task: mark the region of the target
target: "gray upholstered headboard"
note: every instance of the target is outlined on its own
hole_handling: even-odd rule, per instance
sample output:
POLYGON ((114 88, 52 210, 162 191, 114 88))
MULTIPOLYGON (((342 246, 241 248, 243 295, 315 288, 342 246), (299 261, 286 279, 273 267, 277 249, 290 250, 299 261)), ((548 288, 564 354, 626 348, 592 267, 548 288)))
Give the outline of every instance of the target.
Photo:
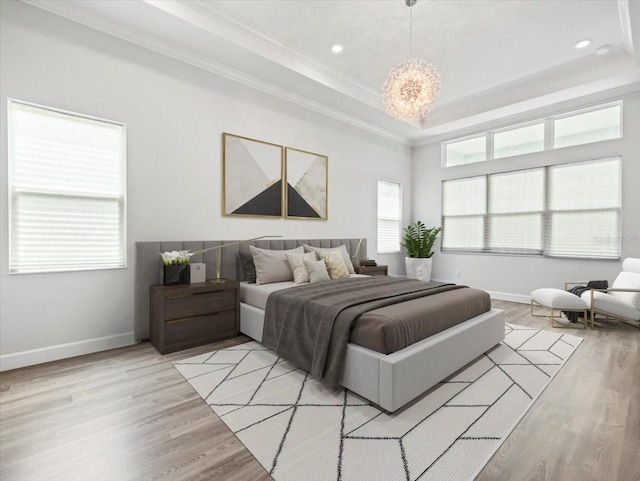
MULTIPOLYGON (((134 328, 136 341, 149 338, 149 286, 159 283, 161 266, 159 252, 188 249, 195 251, 234 241, 229 239, 222 241, 181 241, 159 242, 136 242, 135 277, 135 292, 134 303, 135 307, 134 328)), ((306 244, 318 247, 337 247, 343 244, 347 246, 351 256, 354 254, 360 239, 309 239, 297 240, 275 239, 266 239, 225 247, 222 251, 222 260, 221 273, 224 278, 235 280, 246 280, 245 275, 237 259, 238 250, 249 251, 249 244, 261 248, 279 250, 290 249, 306 244)), ((216 252, 214 250, 191 257, 191 262, 205 262, 208 279, 216 276, 216 252)), ((367 239, 363 239, 358 255, 358 259, 365 259, 367 255, 367 239)))

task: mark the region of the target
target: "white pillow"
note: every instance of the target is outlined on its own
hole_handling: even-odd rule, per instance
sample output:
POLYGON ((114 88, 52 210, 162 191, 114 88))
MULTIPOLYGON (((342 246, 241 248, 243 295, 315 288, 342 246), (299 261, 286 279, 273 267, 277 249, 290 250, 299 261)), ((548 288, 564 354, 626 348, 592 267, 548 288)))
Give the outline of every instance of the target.
MULTIPOLYGON (((640 273, 634 272, 622 271, 617 277, 611 288, 630 289, 640 289, 640 273)), ((632 292, 616 292, 614 291, 609 293, 640 312, 640 293, 632 292)))
POLYGON ((303 254, 304 250, 301 246, 294 249, 286 250, 274 250, 262 249, 251 246, 249 246, 254 262, 256 270, 256 284, 264 284, 287 281, 293 280, 293 272, 287 260, 286 253, 292 253, 303 254))
POLYGON ((306 283, 310 282, 309 275, 304 263, 305 260, 312 261, 317 261, 317 256, 315 252, 308 252, 310 253, 298 254, 287 253, 286 256, 288 262, 293 272, 293 279, 296 284, 306 283))
POLYGON ((304 263, 305 267, 309 274, 309 278, 311 283, 322 281, 329 281, 330 279, 324 260, 305 260, 304 263))
POLYGON ((305 252, 315 252, 320 257, 320 253, 323 252, 327 253, 334 251, 339 251, 343 258, 344 263, 347 269, 350 274, 356 274, 347 249, 344 244, 338 247, 334 248, 320 248, 311 246, 304 244, 303 246, 305 252))

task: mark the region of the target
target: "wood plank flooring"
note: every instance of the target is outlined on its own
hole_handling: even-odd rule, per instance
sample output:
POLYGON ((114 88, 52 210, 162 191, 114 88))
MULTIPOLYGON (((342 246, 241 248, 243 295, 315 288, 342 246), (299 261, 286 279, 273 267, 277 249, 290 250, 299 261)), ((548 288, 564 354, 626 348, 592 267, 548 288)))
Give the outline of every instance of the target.
MULTIPOLYGON (((171 365, 174 361, 247 341, 244 336, 234 339, 162 356, 148 343, 12 371, 0 374, 0 477, 1 481, 48 480, 81 481, 196 480, 255 481, 272 479, 268 474, 171 365)), ((640 335, 636 329, 627 331, 573 330, 565 332, 585 338, 582 345, 478 476, 477 480, 640 481, 640 335)), ((530 317, 529 306, 494 300, 494 306, 506 310, 508 322, 552 330, 545 319, 530 317)))

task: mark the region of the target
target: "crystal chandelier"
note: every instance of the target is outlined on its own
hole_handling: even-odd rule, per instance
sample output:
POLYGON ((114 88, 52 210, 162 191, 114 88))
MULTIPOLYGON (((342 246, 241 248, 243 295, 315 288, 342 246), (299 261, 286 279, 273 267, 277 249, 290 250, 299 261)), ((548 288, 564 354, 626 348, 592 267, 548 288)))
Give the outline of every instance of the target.
MULTIPOLYGON (((416 58, 412 58, 412 14, 410 20, 410 59, 402 63, 390 71, 385 82, 383 90, 383 103, 388 114, 398 120, 406 122, 417 122, 421 120, 433 109, 440 95, 440 75, 433 65, 416 58)), ((405 0, 408 7, 412 7, 418 0, 405 0)))

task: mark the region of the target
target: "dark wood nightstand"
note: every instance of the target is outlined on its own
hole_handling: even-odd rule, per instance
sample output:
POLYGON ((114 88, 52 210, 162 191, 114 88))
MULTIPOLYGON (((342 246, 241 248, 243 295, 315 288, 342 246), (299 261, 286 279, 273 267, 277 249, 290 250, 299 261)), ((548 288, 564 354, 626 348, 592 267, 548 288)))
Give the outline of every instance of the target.
POLYGON ((172 352, 236 336, 239 332, 239 282, 228 280, 222 283, 208 282, 173 286, 155 285, 150 286, 150 341, 161 354, 172 352))
POLYGON ((361 274, 374 276, 378 275, 380 276, 384 276, 388 275, 388 266, 386 265, 369 266, 359 265, 354 265, 354 270, 357 274, 361 274))

